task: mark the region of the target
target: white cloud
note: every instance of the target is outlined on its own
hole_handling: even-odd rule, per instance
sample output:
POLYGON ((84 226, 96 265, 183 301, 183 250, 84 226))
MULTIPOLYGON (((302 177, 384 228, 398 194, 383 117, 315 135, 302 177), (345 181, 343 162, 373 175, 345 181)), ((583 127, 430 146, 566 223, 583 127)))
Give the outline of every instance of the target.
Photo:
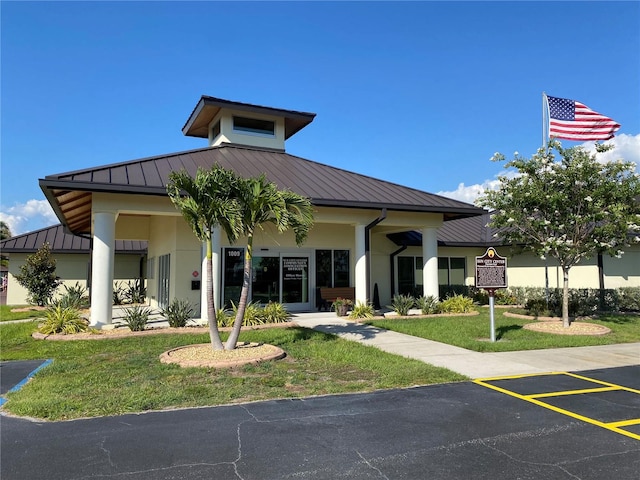
POLYGON ((48 201, 31 199, 24 203, 17 203, 10 207, 2 206, 0 213, 0 220, 4 221, 9 227, 13 235, 17 235, 42 228, 59 223, 59 222, 48 201))
MULTIPOLYGON (((604 153, 598 154, 598 160, 603 163, 622 159, 626 161, 633 162, 637 165, 640 165, 640 134, 634 135, 621 134, 614 137, 614 138, 603 143, 609 144, 614 146, 614 148, 604 153)), ((595 152, 595 142, 587 142, 581 145, 581 146, 591 153, 595 152)))
MULTIPOLYGON (((604 163, 621 159, 640 165, 640 134, 634 135, 620 134, 605 143, 615 146, 611 150, 598 155, 598 160, 604 163)), ((439 195, 473 204, 477 198, 483 194, 485 190, 494 190, 498 188, 500 182, 496 179, 490 180, 488 179, 481 183, 465 186, 465 183, 460 183, 457 189, 452 191, 441 191, 437 193, 439 195)), ((595 142, 587 142, 579 146, 581 146, 591 153, 595 153, 595 142)), ((513 172, 501 172, 509 176, 513 175, 513 172)))
POLYGON ((465 183, 460 183, 457 189, 452 191, 441 191, 437 193, 439 195, 473 204, 477 198, 483 194, 485 190, 493 190, 497 189, 500 183, 496 178, 492 180, 486 180, 481 184, 476 184, 465 186, 465 183))

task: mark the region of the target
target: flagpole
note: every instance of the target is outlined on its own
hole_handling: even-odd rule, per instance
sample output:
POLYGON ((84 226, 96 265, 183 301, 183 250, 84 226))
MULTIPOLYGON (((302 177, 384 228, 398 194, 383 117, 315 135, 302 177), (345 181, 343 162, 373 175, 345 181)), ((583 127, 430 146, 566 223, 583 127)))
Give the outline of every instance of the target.
POLYGON ((547 119, 548 103, 546 97, 546 93, 542 91, 542 146, 546 148, 548 142, 547 139, 547 119))
MULTIPOLYGON (((548 105, 548 101, 545 93, 543 90, 542 95, 542 145, 544 149, 548 152, 548 135, 547 137, 548 129, 549 118, 548 105)), ((545 301, 548 310, 549 302, 549 287, 548 264, 548 260, 545 255, 545 301)))

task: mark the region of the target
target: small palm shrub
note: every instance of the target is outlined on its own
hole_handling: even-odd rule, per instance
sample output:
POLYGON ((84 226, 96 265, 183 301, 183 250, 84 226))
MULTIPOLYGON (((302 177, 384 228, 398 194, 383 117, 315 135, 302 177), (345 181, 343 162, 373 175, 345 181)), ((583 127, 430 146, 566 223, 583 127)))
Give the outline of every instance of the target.
POLYGON ((440 312, 445 313, 467 313, 473 311, 474 307, 473 299, 466 297, 462 295, 454 295, 440 302, 439 307, 440 312))
POLYGON ((127 282, 126 287, 123 287, 123 298, 126 303, 136 304, 138 303, 142 303, 145 301, 146 291, 141 279, 137 278, 133 283, 129 281, 127 282))
POLYGON ((53 334, 71 334, 83 332, 88 330, 88 323, 85 319, 81 318, 78 310, 71 307, 63 307, 59 304, 46 309, 46 320, 39 325, 38 330, 40 333, 48 335, 53 334))
POLYGON ((349 314, 349 318, 353 319, 368 318, 373 318, 375 311, 372 304, 359 301, 352 307, 351 313, 349 314))
POLYGON ((122 305, 126 302, 125 295, 125 289, 122 284, 122 282, 116 282, 113 287, 112 299, 113 305, 122 305))
POLYGON ((397 294, 393 296, 392 301, 390 307, 400 316, 404 316, 408 315, 409 310, 415 305, 415 300, 412 296, 408 295, 397 294))
POLYGON ((189 301, 182 299, 175 298, 166 308, 162 310, 162 314, 167 320, 170 327, 177 328, 185 327, 188 320, 192 317, 193 309, 189 301))
POLYGON ((59 305, 64 308, 84 309, 88 307, 90 302, 87 293, 87 289, 77 282, 72 288, 66 285, 63 285, 65 290, 64 294, 54 302, 54 305, 59 305))
POLYGON ((415 301, 415 306, 421 310, 422 314, 426 315, 433 314, 437 313, 439 308, 439 302, 437 298, 433 296, 419 296, 415 301))
POLYGON ((290 314, 282 304, 277 302, 268 302, 262 310, 263 319, 265 323, 283 323, 288 321, 290 317, 290 314))
POLYGON ((124 309, 126 310, 123 318, 125 322, 131 331, 144 331, 146 327, 151 311, 149 308, 143 307, 138 305, 124 309))
POLYGON ((227 327, 231 326, 234 319, 235 318, 231 316, 231 312, 223 309, 218 309, 216 313, 216 321, 219 328, 227 327))
MULTIPOLYGON (((258 303, 248 302, 245 309, 243 321, 243 326, 252 326, 264 324, 264 318, 262 314, 262 309, 258 303)), ((232 326, 238 311, 238 306, 232 302, 233 317, 229 321, 229 326, 232 326)))

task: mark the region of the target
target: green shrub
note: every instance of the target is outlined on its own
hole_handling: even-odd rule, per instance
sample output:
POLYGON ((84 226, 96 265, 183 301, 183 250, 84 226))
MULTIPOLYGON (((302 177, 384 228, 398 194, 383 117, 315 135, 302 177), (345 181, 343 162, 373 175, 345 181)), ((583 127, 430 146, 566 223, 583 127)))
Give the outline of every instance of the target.
POLYGON ((218 328, 222 328, 231 326, 234 319, 231 315, 232 315, 230 311, 222 309, 218 309, 216 313, 216 320, 218 328))
MULTIPOLYGON (((291 315, 282 304, 277 302, 270 302, 263 307, 258 303, 249 302, 246 307, 243 322, 243 326, 252 326, 270 323, 281 323, 289 321, 291 315)), ((218 310, 216 317, 216 321, 219 328, 233 326, 237 312, 237 305, 232 302, 232 310, 218 310)))
POLYGON ((474 303, 472 298, 461 295, 453 295, 440 302, 439 307, 440 312, 445 313, 467 313, 473 311, 474 307, 474 303))
POLYGON ((265 323, 283 323, 288 321, 290 317, 290 314, 282 304, 277 302, 269 302, 263 309, 262 313, 263 317, 265 323))
POLYGON ((625 287, 619 289, 619 311, 631 311, 640 312, 640 287, 625 287))
POLYGON ((547 316, 550 314, 547 308, 547 301, 543 298, 532 298, 525 303, 525 309, 528 314, 536 317, 543 316, 547 316))
POLYGON ((42 247, 33 254, 27 256, 25 262, 20 268, 20 273, 15 276, 16 281, 29 292, 27 298, 28 303, 44 306, 48 304, 61 282, 56 275, 56 260, 52 257, 50 248, 48 243, 44 243, 42 247))
POLYGON ((436 297, 432 296, 421 296, 415 299, 415 306, 421 310, 422 314, 428 315, 430 314, 434 314, 438 312, 439 305, 439 301, 436 297))
POLYGON ((348 317, 354 319, 365 318, 373 318, 375 311, 371 304, 358 301, 353 307, 351 312, 348 317))
POLYGON ((391 305, 389 306, 400 316, 404 316, 408 315, 409 310, 415 305, 415 299, 409 295, 405 295, 397 294, 393 296, 391 305))
POLYGON ((39 325, 38 330, 40 333, 48 335, 53 334, 71 334, 88 331, 88 323, 85 319, 81 318, 78 310, 71 307, 63 307, 59 304, 46 309, 46 320, 39 325))
POLYGON ((162 310, 162 314, 167 320, 170 327, 177 328, 185 327, 188 320, 192 317, 193 309, 188 300, 175 298, 171 302, 166 308, 162 310))
POLYGON ((496 289, 494 296, 494 300, 495 304, 500 305, 517 305, 517 297, 508 289, 496 289))
MULTIPOLYGON (((262 313, 262 309, 258 303, 252 302, 248 302, 245 308, 243 320, 243 326, 252 326, 264 324, 264 317, 262 313)), ((234 317, 228 320, 229 326, 232 326, 238 311, 238 306, 232 302, 232 316, 234 317)))
POLYGON ((78 281, 73 287, 64 286, 65 291, 63 295, 54 302, 54 305, 59 305, 63 308, 72 308, 80 310, 88 307, 90 303, 86 288, 80 285, 78 281))
POLYGON ((112 298, 113 305, 122 305, 126 302, 125 295, 125 289, 121 282, 116 282, 113 287, 112 298))
POLYGON ((140 278, 137 278, 134 282, 128 281, 122 292, 123 300, 127 303, 136 304, 140 303, 144 303, 146 294, 146 290, 140 278))
POLYGON ((131 331, 141 331, 145 330, 151 311, 151 309, 138 305, 131 307, 127 308, 123 311, 125 312, 123 319, 131 331))

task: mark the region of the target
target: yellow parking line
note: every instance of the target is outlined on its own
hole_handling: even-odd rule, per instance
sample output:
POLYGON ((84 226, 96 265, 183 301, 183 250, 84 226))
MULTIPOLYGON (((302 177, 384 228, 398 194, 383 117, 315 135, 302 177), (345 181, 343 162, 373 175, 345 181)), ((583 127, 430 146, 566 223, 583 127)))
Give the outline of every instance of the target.
POLYGON ((580 379, 604 385, 613 387, 634 393, 640 394, 640 390, 638 390, 603 381, 571 373, 565 373, 568 375, 580 379))
MULTIPOLYGON (((498 387, 487 382, 528 377, 563 374, 589 381, 594 380, 589 378, 562 372, 555 372, 548 374, 532 374, 504 377, 498 377, 479 379, 474 380, 473 383, 483 386, 508 395, 534 404, 585 422, 635 439, 640 441, 640 435, 618 428, 626 425, 620 424, 620 422, 605 423, 555 406, 536 399, 534 395, 522 395, 504 388, 498 387)), ((639 393, 636 391, 605 382, 595 381, 595 383, 605 384, 609 386, 617 387, 621 390, 626 390, 639 393)))
POLYGON ((543 398, 560 396, 580 394, 602 392, 618 390, 623 390, 619 387, 598 387, 600 388, 582 389, 580 390, 562 391, 543 393, 538 394, 524 395, 528 398, 543 398))
POLYGON ((613 422, 608 423, 608 425, 615 428, 622 427, 638 425, 640 425, 640 418, 638 419, 632 419, 623 421, 613 422))

